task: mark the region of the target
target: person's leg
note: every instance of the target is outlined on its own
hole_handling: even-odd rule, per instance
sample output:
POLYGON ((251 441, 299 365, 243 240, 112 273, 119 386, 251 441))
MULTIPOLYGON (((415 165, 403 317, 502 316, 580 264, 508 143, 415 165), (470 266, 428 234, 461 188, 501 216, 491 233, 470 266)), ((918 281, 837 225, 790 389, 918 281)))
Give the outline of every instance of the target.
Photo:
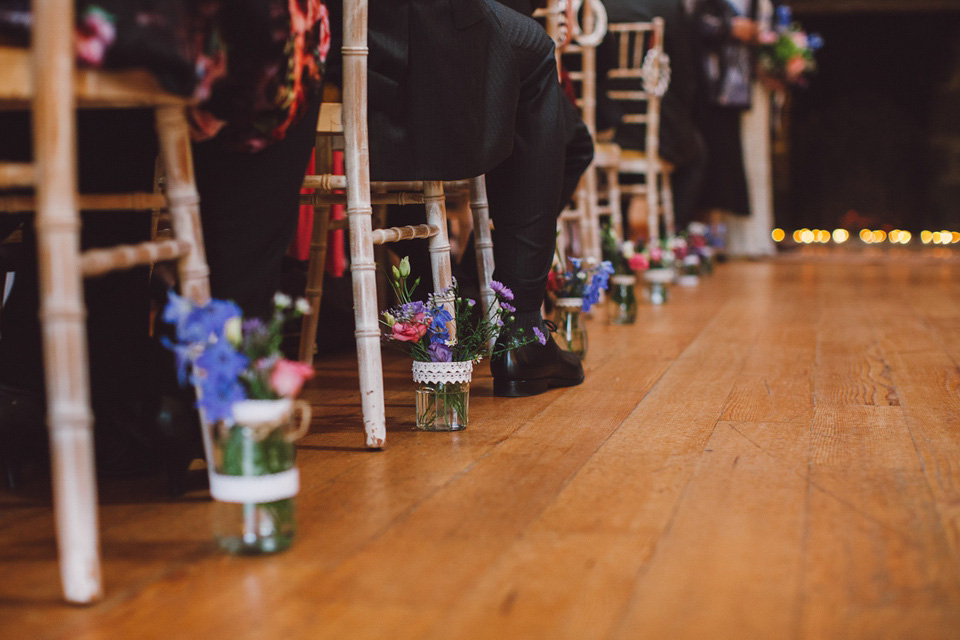
POLYGON ((319 99, 287 133, 285 138, 256 153, 227 151, 217 138, 194 146, 194 158, 207 258, 211 272, 211 286, 213 298, 234 300, 247 315, 265 316, 272 310, 272 298, 279 288, 282 259, 295 231, 299 212, 299 190, 313 146, 319 99))
MULTIPOLYGON (((515 325, 530 337, 533 328, 544 329, 540 310, 555 249, 557 216, 560 210, 566 160, 565 148, 569 137, 567 100, 558 82, 552 41, 535 21, 503 7, 491 0, 488 4, 501 24, 503 32, 511 44, 519 72, 520 88, 515 129, 513 154, 487 174, 487 192, 494 229, 495 278, 514 291, 515 325)), ((544 346, 535 342, 507 352, 491 362, 495 395, 515 397, 541 393, 553 387, 579 384, 583 379, 583 368, 576 356, 561 350, 551 337, 544 346)))
POLYGON ((567 137, 566 119, 562 100, 566 100, 558 82, 552 42, 538 23, 491 0, 488 4, 501 24, 502 32, 511 44, 519 73, 520 91, 516 118, 513 154, 486 175, 487 190, 494 230, 495 277, 515 293, 515 305, 520 312, 538 312, 544 296, 546 281, 554 255, 557 217, 559 211, 565 159, 564 148, 567 137))

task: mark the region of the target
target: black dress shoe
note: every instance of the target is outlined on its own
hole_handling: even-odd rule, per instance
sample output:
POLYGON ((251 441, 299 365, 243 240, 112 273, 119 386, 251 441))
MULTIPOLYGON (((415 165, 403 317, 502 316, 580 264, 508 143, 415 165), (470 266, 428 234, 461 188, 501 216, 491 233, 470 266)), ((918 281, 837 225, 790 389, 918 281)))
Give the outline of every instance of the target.
POLYGON ((491 361, 491 370, 494 380, 494 395, 501 397, 522 397, 536 395, 545 392, 551 388, 573 386, 580 384, 585 379, 582 365, 577 356, 560 348, 550 335, 544 346, 537 342, 529 343, 509 351, 491 361))

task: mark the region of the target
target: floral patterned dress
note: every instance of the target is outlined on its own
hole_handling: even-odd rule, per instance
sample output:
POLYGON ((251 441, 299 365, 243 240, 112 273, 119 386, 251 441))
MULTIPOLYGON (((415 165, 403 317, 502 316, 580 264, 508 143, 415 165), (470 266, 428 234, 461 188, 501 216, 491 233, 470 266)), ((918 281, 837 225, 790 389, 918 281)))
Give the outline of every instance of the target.
MULTIPOLYGON (((255 152, 284 137, 288 128, 298 120, 310 98, 319 94, 326 57, 330 46, 330 25, 324 0, 77 0, 75 49, 79 63, 102 68, 145 67, 153 71, 167 90, 197 99, 190 118, 193 137, 197 142, 218 135, 230 149, 255 152)), ((28 0, 0 0, 0 39, 25 43, 31 20, 28 0)))

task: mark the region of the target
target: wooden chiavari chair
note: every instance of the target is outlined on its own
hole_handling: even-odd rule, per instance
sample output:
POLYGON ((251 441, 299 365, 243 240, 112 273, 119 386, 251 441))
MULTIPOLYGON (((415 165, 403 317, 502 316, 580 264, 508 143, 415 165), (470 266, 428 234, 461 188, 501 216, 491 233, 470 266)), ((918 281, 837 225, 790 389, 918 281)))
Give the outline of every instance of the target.
POLYGON ((314 357, 318 315, 321 299, 328 230, 343 227, 343 221, 330 221, 329 209, 332 204, 345 203, 350 254, 362 412, 367 447, 383 447, 386 438, 375 252, 376 247, 401 240, 428 237, 434 287, 438 291, 449 287, 452 281, 450 247, 447 231, 445 189, 469 189, 476 241, 477 263, 484 309, 494 302, 494 294, 489 285, 493 270, 493 257, 488 206, 483 175, 468 181, 374 182, 370 181, 367 118, 367 0, 345 0, 343 16, 343 102, 322 105, 317 130, 316 167, 330 167, 330 155, 334 144, 343 144, 345 164, 344 176, 322 173, 306 176, 302 187, 316 191, 301 197, 301 202, 315 206, 314 227, 306 293, 313 312, 304 319, 301 332, 300 359, 309 363, 314 357), (424 203, 427 215, 426 225, 382 228, 374 224, 374 205, 424 203))
MULTIPOLYGON (((668 238, 675 233, 672 190, 670 184, 671 165, 659 155, 660 102, 669 84, 669 60, 663 51, 664 23, 662 18, 656 18, 649 22, 610 24, 607 29, 616 39, 617 65, 607 73, 612 87, 607 93, 608 98, 620 102, 624 112, 623 123, 629 125, 643 125, 645 129, 645 146, 643 150, 621 149, 618 173, 644 177, 642 183, 621 185, 622 192, 631 197, 631 214, 639 209, 634 204, 639 196, 646 198, 647 225, 651 242, 660 237, 660 215, 664 217, 664 226, 668 238), (640 83, 640 88, 621 88, 616 85, 619 80, 631 84, 640 83)), ((637 224, 636 219, 631 219, 631 224, 637 224)))
POLYGON ((32 109, 34 158, 30 163, 0 163, 0 189, 33 189, 36 194, 3 196, 0 211, 35 210, 41 309, 54 505, 61 578, 65 597, 70 602, 89 603, 102 594, 100 569, 97 500, 84 317, 82 278, 162 260, 177 259, 182 292, 199 303, 209 300, 208 270, 204 254, 199 215, 199 199, 194 180, 190 143, 185 113, 188 101, 165 92, 147 71, 100 72, 74 69, 73 54, 74 29, 73 0, 33 0, 32 9, 34 19, 31 49, 0 47, 0 105, 7 109, 32 109), (74 109, 78 107, 155 107, 158 137, 165 168, 165 198, 152 193, 77 197, 74 109), (174 239, 81 252, 79 248, 79 209, 150 209, 163 206, 169 208, 175 235, 174 239))

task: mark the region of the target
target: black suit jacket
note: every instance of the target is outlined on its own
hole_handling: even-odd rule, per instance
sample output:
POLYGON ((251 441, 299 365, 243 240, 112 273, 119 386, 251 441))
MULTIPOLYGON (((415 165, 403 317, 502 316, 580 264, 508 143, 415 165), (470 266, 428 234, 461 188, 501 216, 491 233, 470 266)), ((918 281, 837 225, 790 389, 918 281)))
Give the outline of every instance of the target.
POLYGON ((461 179, 483 174, 504 160, 512 151, 514 123, 519 91, 518 70, 509 44, 500 33, 496 19, 486 7, 486 0, 372 0, 369 8, 369 114, 371 173, 373 179, 401 180, 412 179, 461 179))

